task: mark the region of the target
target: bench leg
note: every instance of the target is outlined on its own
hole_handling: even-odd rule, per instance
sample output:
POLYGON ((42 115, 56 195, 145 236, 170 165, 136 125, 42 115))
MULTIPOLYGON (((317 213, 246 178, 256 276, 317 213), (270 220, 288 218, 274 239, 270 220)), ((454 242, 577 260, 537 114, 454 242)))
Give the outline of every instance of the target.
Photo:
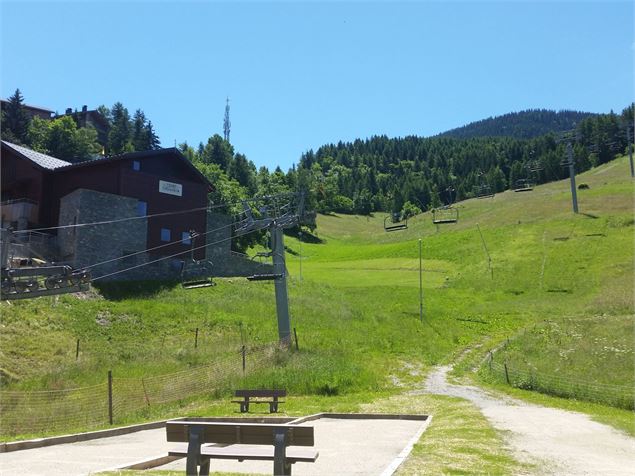
POLYGON ((274 465, 273 472, 274 476, 291 476, 291 464, 286 461, 286 435, 287 431, 286 428, 277 428, 274 432, 274 465))
POLYGON ((186 466, 186 476, 198 476, 198 471, 197 467, 200 459, 200 449, 203 427, 195 425, 189 427, 189 436, 186 466))
POLYGON ((202 476, 209 476, 210 466, 210 458, 206 458, 202 457, 200 467, 200 471, 199 475, 202 476))

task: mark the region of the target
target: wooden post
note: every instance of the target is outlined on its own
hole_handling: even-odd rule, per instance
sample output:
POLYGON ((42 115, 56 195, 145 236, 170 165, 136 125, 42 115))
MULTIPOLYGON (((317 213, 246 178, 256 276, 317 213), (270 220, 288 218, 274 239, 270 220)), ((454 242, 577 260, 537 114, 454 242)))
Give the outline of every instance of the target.
POLYGON ((506 381, 508 385, 511 385, 509 377, 508 370, 506 362, 504 364, 504 369, 505 373, 506 381))
POLYGON ((80 339, 78 338, 76 342, 76 361, 78 360, 80 345, 80 339))
POLYGON ((195 331, 195 343, 194 347, 197 348, 198 338, 199 328, 197 327, 195 331))
POLYGON ((244 345, 243 345, 241 349, 242 359, 242 366, 243 374, 245 374, 246 370, 246 349, 244 345))
POLYGON ((112 383, 112 372, 110 369, 108 372, 108 404, 109 420, 109 424, 112 425, 113 423, 113 404, 112 383))
POLYGON ((146 388, 145 383, 143 378, 141 378, 141 381, 144 393, 145 400, 148 407, 150 406, 150 403, 146 388))
POLYGON ((294 326, 294 333, 295 341, 296 351, 299 351, 298 337, 297 336, 296 328, 294 326))

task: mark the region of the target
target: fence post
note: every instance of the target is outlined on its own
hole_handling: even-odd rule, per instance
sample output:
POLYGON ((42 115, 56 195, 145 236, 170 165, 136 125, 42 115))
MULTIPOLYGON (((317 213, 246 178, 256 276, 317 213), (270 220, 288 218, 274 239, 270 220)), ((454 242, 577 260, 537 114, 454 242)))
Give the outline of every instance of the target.
POLYGON ((194 347, 197 348, 198 338, 199 328, 197 327, 195 331, 195 343, 194 347))
POLYGON ((294 326, 294 330, 295 342, 296 351, 299 351, 298 337, 297 336, 296 328, 294 326))
POLYGON ((76 342, 76 361, 78 360, 80 344, 80 339, 78 338, 76 342))
POLYGON ((112 380, 112 372, 110 369, 108 372, 108 402, 109 420, 109 424, 112 425, 113 423, 113 407, 112 380))
POLYGON ((141 381, 143 389, 145 400, 148 407, 150 407, 150 403, 146 388, 145 383, 143 378, 141 378, 141 381))
POLYGON ((244 344, 241 349, 242 359, 242 366, 243 374, 245 374, 246 368, 246 349, 244 344))
POLYGON ((511 386, 508 372, 508 368, 506 362, 504 362, 504 369, 505 373, 506 381, 509 386, 510 384, 511 386))

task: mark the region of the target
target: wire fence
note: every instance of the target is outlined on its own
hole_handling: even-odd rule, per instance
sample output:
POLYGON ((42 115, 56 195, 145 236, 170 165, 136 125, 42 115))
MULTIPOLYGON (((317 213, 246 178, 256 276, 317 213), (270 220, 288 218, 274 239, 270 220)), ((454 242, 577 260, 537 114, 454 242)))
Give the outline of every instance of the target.
POLYGON ((517 388, 535 391, 542 393, 566 398, 583 400, 631 410, 635 409, 635 388, 630 385, 617 385, 573 379, 565 376, 541 373, 525 368, 519 368, 507 362, 500 362, 494 361, 494 354, 490 352, 487 364, 490 373, 496 380, 517 388))
POLYGON ((110 424, 115 424, 129 416, 154 406, 171 403, 202 395, 218 395, 239 383, 240 379, 272 363, 279 345, 275 343, 239 349, 216 357, 212 363, 198 366, 175 372, 159 375, 134 378, 119 378, 111 373, 105 382, 95 385, 62 390, 40 391, 20 391, 0 390, 0 436, 12 436, 22 434, 36 434, 75 429, 85 430, 110 424))

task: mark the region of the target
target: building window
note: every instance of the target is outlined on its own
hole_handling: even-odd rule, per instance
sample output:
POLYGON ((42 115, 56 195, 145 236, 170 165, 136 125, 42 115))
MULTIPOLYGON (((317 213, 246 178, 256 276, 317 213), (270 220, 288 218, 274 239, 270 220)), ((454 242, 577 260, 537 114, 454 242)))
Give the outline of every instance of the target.
POLYGON ((147 215, 147 202, 139 200, 137 204, 137 214, 139 217, 143 217, 147 215))
POLYGON ((189 245, 191 245, 191 236, 189 232, 182 232, 182 244, 189 245))
POLYGON ((172 241, 171 240, 171 233, 170 229, 165 228, 161 228, 161 241, 166 242, 172 241))
POLYGON ((140 161, 134 160, 132 162, 132 167, 134 171, 140 171, 140 161))

